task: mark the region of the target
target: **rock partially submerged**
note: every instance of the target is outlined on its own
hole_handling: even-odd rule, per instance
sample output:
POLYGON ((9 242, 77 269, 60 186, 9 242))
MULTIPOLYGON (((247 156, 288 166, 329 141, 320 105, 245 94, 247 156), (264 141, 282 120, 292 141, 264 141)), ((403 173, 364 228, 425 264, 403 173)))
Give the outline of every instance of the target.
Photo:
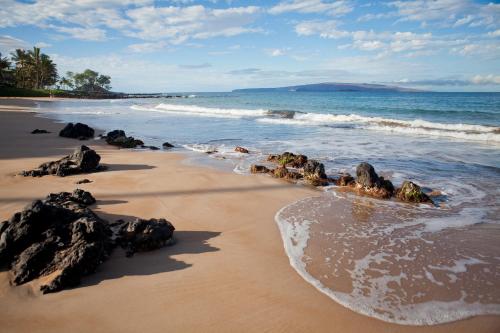
POLYGON ((0 262, 10 267, 12 275, 12 281, 13 285, 19 285, 40 277, 48 277, 41 282, 40 290, 44 293, 49 293, 78 285, 82 276, 92 273, 109 255, 113 245, 110 238, 111 234, 106 222, 93 213, 87 206, 95 202, 91 194, 82 190, 76 190, 72 193, 64 192, 49 195, 45 200, 36 200, 3 224, 0 236, 0 262))
POLYGON ((52 133, 48 131, 43 129, 38 129, 38 128, 34 130, 30 133, 33 134, 45 134, 52 133))
POLYGON ((122 246, 126 248, 126 254, 128 257, 132 256, 135 252, 155 250, 173 242, 173 233, 175 229, 171 223, 164 219, 153 219, 147 220, 141 219, 137 219, 131 222, 126 223, 122 226, 120 234, 121 236, 120 241, 122 246))
POLYGON ((176 147, 168 142, 164 142, 162 145, 163 149, 168 149, 176 147))
POLYGON ((85 124, 81 123, 75 123, 77 124, 69 123, 60 131, 59 136, 69 138, 74 138, 82 140, 86 140, 94 137, 94 129, 85 124))
POLYGON ((46 175, 55 175, 63 177, 65 176, 77 174, 94 172, 102 170, 102 166, 99 166, 100 156, 93 150, 83 145, 76 149, 73 153, 59 160, 43 163, 37 169, 21 172, 21 175, 26 176, 40 177, 46 175))
POLYGON ((238 146, 235 148, 235 152, 237 152, 247 154, 249 153, 249 150, 243 147, 238 146))
POLYGON ((420 186, 410 181, 404 181, 401 187, 396 190, 396 197, 401 200, 407 202, 419 203, 432 202, 429 196, 423 192, 420 186))
POLYGON ((265 166, 261 165, 257 165, 253 164, 250 169, 251 173, 269 173, 270 171, 270 169, 265 166))
POLYGON ((327 177, 325 173, 324 165, 316 160, 308 160, 303 167, 303 173, 304 179, 314 186, 324 185, 328 183, 327 177))
POLYGON ((366 162, 362 162, 357 166, 356 171, 356 178, 355 183, 351 183, 361 194, 365 194, 373 197, 386 199, 391 197, 394 192, 394 187, 391 181, 387 180, 382 177, 379 177, 372 165, 366 162))
POLYGON ((269 155, 267 159, 268 161, 277 163, 277 164, 294 168, 303 168, 306 163, 308 159, 307 156, 303 155, 296 155, 290 152, 284 152, 283 154, 279 155, 269 155))

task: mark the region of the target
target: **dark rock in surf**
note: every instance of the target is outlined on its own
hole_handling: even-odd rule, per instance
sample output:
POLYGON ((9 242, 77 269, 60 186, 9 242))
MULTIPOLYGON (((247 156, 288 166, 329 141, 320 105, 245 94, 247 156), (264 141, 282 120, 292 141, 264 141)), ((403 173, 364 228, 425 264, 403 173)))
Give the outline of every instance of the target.
POLYGON ((253 164, 255 165, 251 165, 250 171, 252 172, 250 173, 268 173, 271 171, 265 166, 261 165, 257 165, 253 164))
POLYGON ((342 174, 336 181, 335 179, 335 184, 338 186, 348 186, 354 184, 355 180, 354 179, 350 174, 342 174))
POLYGON ((384 179, 384 177, 379 177, 375 171, 374 167, 370 163, 364 162, 357 166, 356 171, 357 178, 353 185, 360 193, 372 196, 377 198, 388 199, 393 195, 394 191, 394 187, 391 181, 384 179))
POLYGON ((358 165, 356 169, 356 182, 361 186, 369 188, 376 186, 379 184, 379 178, 374 168, 371 164, 364 162, 358 165))
POLYGON ((164 142, 162 145, 163 149, 167 149, 174 148, 174 145, 173 145, 168 142, 164 142))
POLYGON ((32 131, 31 134, 45 134, 52 133, 48 131, 43 129, 36 129, 32 131))
POLYGON ((320 184, 327 182, 327 177, 325 173, 324 165, 316 160, 308 160, 303 167, 303 171, 304 179, 310 183, 316 186, 320 184))
POLYGON ((235 152, 237 152, 247 154, 249 153, 249 150, 243 147, 238 146, 235 148, 235 152))
POLYGON ((419 203, 432 202, 429 196, 423 192, 420 186, 410 181, 404 181, 401 188, 397 189, 396 193, 396 197, 401 200, 407 202, 419 203))
POLYGON ((290 152, 284 152, 283 154, 277 155, 269 155, 267 159, 268 161, 280 164, 280 165, 285 166, 296 168, 300 168, 304 167, 304 166, 307 161, 307 156, 303 155, 296 155, 290 152))
POLYGON ((71 154, 59 160, 43 163, 37 169, 21 172, 21 175, 26 176, 40 177, 46 175, 55 175, 63 177, 65 176, 83 173, 87 173, 99 171, 100 156, 93 150, 86 146, 82 145, 71 154))
POLYGON ((73 138, 82 140, 86 140, 94 137, 94 129, 85 124, 80 123, 72 124, 74 123, 69 123, 60 131, 59 136, 69 138, 73 138))

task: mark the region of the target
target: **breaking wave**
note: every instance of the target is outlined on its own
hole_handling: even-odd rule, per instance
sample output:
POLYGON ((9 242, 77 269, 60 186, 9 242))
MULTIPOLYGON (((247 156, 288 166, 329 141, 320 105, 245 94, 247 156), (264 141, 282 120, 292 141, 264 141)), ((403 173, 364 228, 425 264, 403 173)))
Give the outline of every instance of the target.
POLYGON ((378 117, 371 117, 354 114, 338 114, 310 113, 293 110, 242 109, 236 108, 225 108, 205 107, 194 105, 185 105, 161 103, 155 106, 131 106, 136 110, 169 113, 192 116, 232 118, 250 118, 262 123, 290 125, 340 127, 344 127, 414 135, 422 135, 453 138, 457 139, 500 143, 500 127, 489 126, 474 124, 433 122, 419 119, 411 120, 406 120, 378 117))

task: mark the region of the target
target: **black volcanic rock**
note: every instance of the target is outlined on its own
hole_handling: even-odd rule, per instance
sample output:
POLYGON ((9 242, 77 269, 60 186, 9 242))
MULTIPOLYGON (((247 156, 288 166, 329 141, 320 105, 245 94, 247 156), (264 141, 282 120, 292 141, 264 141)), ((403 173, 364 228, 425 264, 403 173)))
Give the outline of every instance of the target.
POLYGON ((48 131, 43 129, 38 129, 38 128, 34 130, 30 133, 33 134, 45 134, 52 133, 48 131))
POLYGON ((83 173, 87 173, 99 171, 100 156, 93 150, 86 146, 82 145, 71 154, 59 160, 43 163, 37 169, 21 172, 21 175, 37 177, 51 174, 63 177, 65 176, 83 173))
POLYGON ((118 146, 122 148, 135 148, 139 146, 143 146, 144 144, 145 143, 140 140, 136 139, 133 137, 127 137, 125 132, 122 130, 114 130, 112 131, 107 133, 107 134, 104 138, 108 144, 118 146))
POLYGON ((166 149, 174 148, 174 145, 173 145, 168 142, 164 142, 162 145, 163 148, 166 149))
POLYGON ((94 129, 85 124, 80 123, 72 124, 74 123, 69 123, 60 131, 59 136, 68 138, 72 138, 85 140, 94 137, 94 129))
POLYGON ((111 239, 111 232, 106 223, 91 211, 87 206, 96 201, 90 193, 77 189, 73 193, 63 192, 56 194, 51 194, 44 200, 36 200, 3 224, 0 236, 0 264, 10 267, 12 277, 11 282, 15 285, 19 285, 43 276, 48 278, 41 284, 40 290, 44 293, 53 292, 78 285, 82 276, 89 274, 95 271, 99 264, 107 258, 113 246, 111 239))
POLYGON ((127 256, 132 256, 135 252, 142 251, 149 251, 160 248, 171 242, 172 242, 173 233, 175 229, 171 223, 164 219, 153 219, 147 220, 141 219, 137 219, 132 222, 127 223, 122 226, 121 233, 121 243, 127 250, 127 256))

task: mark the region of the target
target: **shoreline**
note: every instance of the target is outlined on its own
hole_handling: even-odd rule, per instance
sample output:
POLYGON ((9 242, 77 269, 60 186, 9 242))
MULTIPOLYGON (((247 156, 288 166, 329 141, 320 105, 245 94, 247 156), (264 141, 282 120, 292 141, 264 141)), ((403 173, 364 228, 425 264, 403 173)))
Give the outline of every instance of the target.
POLYGON ((83 279, 81 286, 50 295, 35 296, 29 286, 12 287, 8 285, 6 272, 0 272, 0 326, 8 331, 48 332, 73 330, 78 331, 164 331, 166 326, 173 331, 331 331, 332 326, 344 332, 496 332, 500 326, 500 316, 481 316, 437 326, 405 326, 388 323, 358 314, 334 302, 301 278, 289 263, 274 216, 283 207, 294 201, 319 193, 305 187, 296 186, 265 176, 245 176, 182 163, 184 157, 176 152, 165 154, 147 151, 120 150, 98 141, 80 141, 56 137, 61 124, 46 118, 34 116, 35 111, 27 109, 31 101, 6 103, 0 98, 1 135, 0 198, 0 218, 6 219, 33 199, 44 197, 49 193, 76 188, 75 181, 82 178, 91 178, 93 183, 78 186, 92 193, 99 202, 91 208, 106 220, 164 217, 175 225, 177 245, 127 258, 119 248, 95 273, 83 279), (34 167, 43 162, 65 155, 79 144, 88 144, 102 156, 102 164, 110 166, 110 170, 93 174, 64 177, 25 178, 13 175, 17 171, 34 167), (52 134, 33 135, 28 133, 35 128, 48 129, 52 134))

